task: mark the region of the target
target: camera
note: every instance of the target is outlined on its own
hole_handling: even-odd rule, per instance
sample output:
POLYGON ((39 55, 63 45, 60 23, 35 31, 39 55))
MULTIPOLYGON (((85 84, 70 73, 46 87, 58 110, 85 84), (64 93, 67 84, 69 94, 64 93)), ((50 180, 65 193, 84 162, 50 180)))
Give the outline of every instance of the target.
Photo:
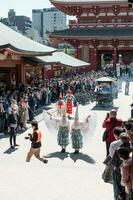
POLYGON ((27 135, 25 138, 26 140, 30 138, 28 137, 27 135))

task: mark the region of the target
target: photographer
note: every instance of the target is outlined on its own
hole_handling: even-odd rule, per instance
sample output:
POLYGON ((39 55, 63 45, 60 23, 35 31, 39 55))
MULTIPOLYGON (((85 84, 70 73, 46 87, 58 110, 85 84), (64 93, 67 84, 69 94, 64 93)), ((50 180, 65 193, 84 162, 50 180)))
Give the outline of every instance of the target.
POLYGON ((26 162, 30 162, 31 158, 33 155, 38 159, 44 163, 46 163, 49 161, 40 157, 40 152, 41 144, 42 134, 40 130, 38 128, 38 122, 34 121, 30 124, 32 125, 33 132, 32 134, 28 134, 29 137, 25 137, 25 139, 29 139, 31 142, 31 146, 30 150, 27 155, 26 162))
POLYGON ((114 134, 114 128, 117 127, 122 127, 123 123, 121 119, 117 119, 117 111, 115 110, 111 110, 109 114, 108 112, 107 115, 102 125, 102 127, 106 129, 106 135, 103 141, 107 142, 106 143, 106 156, 110 155, 109 154, 109 149, 110 145, 114 140, 115 142, 115 138, 113 132, 114 134))

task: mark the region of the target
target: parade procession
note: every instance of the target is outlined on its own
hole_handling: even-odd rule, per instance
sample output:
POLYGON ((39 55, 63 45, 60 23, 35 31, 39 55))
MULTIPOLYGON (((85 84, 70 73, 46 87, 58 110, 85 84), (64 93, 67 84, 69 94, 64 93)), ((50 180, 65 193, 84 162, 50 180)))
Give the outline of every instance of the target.
MULTIPOLYGON (((73 112, 72 111, 74 104, 72 103, 76 100, 75 99, 70 89, 68 89, 66 95, 63 102, 63 99, 62 102, 63 107, 58 105, 60 105, 61 97, 57 103, 58 104, 57 115, 51 115, 53 114, 45 111, 44 112, 44 120, 46 125, 50 131, 51 132, 55 132, 56 128, 58 133, 57 136, 58 145, 61 146, 61 153, 65 153, 66 152, 66 148, 69 143, 69 134, 71 135, 71 139, 72 147, 75 151, 74 153, 78 155, 79 151, 83 146, 83 138, 86 139, 87 139, 87 137, 91 138, 94 132, 96 124, 96 117, 94 113, 88 115, 84 121, 85 122, 81 122, 79 121, 78 102, 76 106, 75 116, 73 118, 72 116, 73 112), (58 113, 60 113, 60 118, 58 117, 58 113)), ((53 111, 54 113, 56 112, 54 111, 53 111)))
POLYGON ((1 173, 0 194, 0 200, 43 200, 133 200, 133 0, 127 0, 48 0, 36 2, 32 0, 22 2, 6 0, 2 4, 1 8, 0 27, 0 169, 1 173))

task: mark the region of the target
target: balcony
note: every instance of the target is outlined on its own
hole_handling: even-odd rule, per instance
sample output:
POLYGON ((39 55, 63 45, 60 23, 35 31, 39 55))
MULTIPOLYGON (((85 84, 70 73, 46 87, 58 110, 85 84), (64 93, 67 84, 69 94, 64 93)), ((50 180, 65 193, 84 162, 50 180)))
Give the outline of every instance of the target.
POLYGON ((90 23, 82 24, 78 23, 80 24, 76 23, 69 23, 69 28, 103 28, 101 27, 105 28, 116 27, 116 28, 121 27, 133 27, 133 22, 131 22, 125 23, 127 22, 123 23, 125 22, 121 23, 103 23, 97 22, 99 23, 90 23))

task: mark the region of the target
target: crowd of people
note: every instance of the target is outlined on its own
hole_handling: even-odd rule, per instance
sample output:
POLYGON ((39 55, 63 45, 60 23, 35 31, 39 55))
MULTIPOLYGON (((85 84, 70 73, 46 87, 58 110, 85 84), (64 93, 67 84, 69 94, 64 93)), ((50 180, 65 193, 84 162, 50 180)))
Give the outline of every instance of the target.
MULTIPOLYGON (((41 134, 38 130, 38 123, 33 121, 36 114, 35 114, 38 109, 55 102, 56 103, 59 99, 61 93, 62 97, 66 96, 68 88, 70 89, 74 95, 77 102, 84 104, 89 103, 95 100, 94 93, 96 86, 95 79, 105 76, 116 76, 112 71, 107 71, 102 71, 83 73, 72 73, 67 77, 60 77, 49 80, 34 79, 29 83, 20 85, 11 91, 7 90, 5 85, 0 87, 0 132, 7 131, 10 135, 10 146, 12 149, 18 146, 16 139, 16 135, 20 130, 25 131, 27 128, 27 122, 31 122, 33 130, 33 134, 31 134, 25 139, 30 139, 33 145, 27 155, 27 161, 29 162, 33 154, 41 161, 47 164, 47 160, 40 157, 41 138, 41 134), (87 97, 85 101, 84 95, 87 97)), ((133 186, 132 180, 133 172, 132 156, 133 146, 133 127, 132 114, 131 119, 126 122, 123 122, 122 119, 117 119, 117 112, 113 110, 109 113, 108 113, 103 123, 103 128, 106 129, 104 133, 103 139, 106 143, 106 158, 104 162, 106 164, 106 168, 103 175, 104 181, 107 182, 113 179, 114 192, 114 196, 115 200, 133 200, 132 192, 133 186)), ((64 150, 68 144, 67 139, 64 146, 64 143, 60 143, 60 131, 58 136, 58 142, 61 147, 62 145, 62 152, 66 152, 64 150)), ((73 141, 73 147, 77 153, 81 147, 77 150, 77 146, 75 147, 73 141)), ((61 128, 58 130, 64 132, 65 129, 61 127, 61 128)), ((128 88, 125 93, 127 94, 129 90, 129 85, 128 88)))
POLYGON ((106 144, 106 158, 104 161, 104 165, 105 163, 106 167, 102 176, 105 182, 109 182, 113 183, 114 193, 114 199, 117 200, 132 200, 133 198, 133 123, 132 118, 124 122, 122 119, 118 119, 117 116, 117 111, 115 110, 111 110, 111 112, 107 114, 102 126, 106 129, 103 135, 103 140, 106 144))
POLYGON ((74 74, 76 73, 72 73, 70 77, 59 78, 55 78, 50 80, 43 80, 38 78, 38 79, 34 78, 30 83, 26 84, 22 84, 14 88, 10 91, 7 90, 5 84, 1 85, 0 90, 0 116, 1 120, 0 127, 0 132, 6 131, 8 127, 7 120, 8 114, 10 113, 11 109, 15 107, 19 116, 18 120, 19 126, 20 129, 24 130, 26 129, 26 125, 28 121, 32 121, 34 119, 35 113, 39 108, 43 107, 52 103, 56 103, 59 99, 60 93, 62 93, 63 99, 66 94, 68 89, 72 89, 71 90, 75 97, 75 101, 76 101, 83 104, 88 103, 89 103, 95 100, 94 92, 95 90, 95 79, 96 79, 103 76, 107 76, 109 74, 104 71, 100 71, 96 72, 92 71, 93 72, 74 74))

